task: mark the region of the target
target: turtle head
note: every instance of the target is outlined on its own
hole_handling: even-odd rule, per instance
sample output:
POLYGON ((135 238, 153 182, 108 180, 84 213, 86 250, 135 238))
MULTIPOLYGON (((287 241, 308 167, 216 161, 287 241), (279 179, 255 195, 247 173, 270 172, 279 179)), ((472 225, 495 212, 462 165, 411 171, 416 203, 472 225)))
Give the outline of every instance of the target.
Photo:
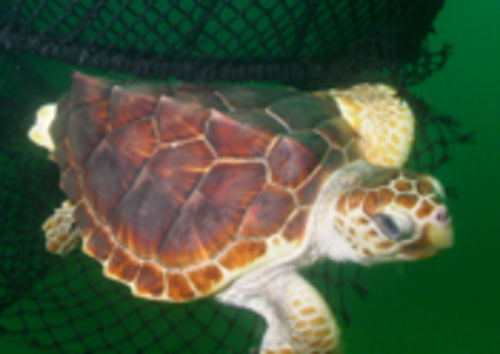
POLYGON ((366 264, 400 260, 415 260, 433 255, 439 251, 452 245, 453 239, 451 221, 445 202, 444 187, 433 177, 398 169, 378 167, 364 163, 362 171, 346 182, 338 184, 336 193, 330 194, 327 222, 331 225, 327 255, 330 259, 345 260, 366 264))

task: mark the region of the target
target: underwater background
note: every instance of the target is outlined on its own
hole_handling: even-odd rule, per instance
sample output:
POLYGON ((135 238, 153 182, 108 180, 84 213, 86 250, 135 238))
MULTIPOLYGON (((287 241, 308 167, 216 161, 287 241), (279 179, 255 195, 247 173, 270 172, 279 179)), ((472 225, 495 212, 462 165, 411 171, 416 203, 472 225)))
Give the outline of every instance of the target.
MULTIPOLYGON (((412 91, 422 96, 430 105, 441 113, 449 114, 462 123, 462 130, 475 133, 473 145, 454 145, 451 151, 452 161, 438 168, 436 173, 446 186, 455 188, 459 198, 450 198, 449 202, 454 222, 456 246, 434 258, 414 263, 380 265, 363 271, 360 283, 370 292, 364 300, 349 291, 348 309, 352 323, 343 329, 342 340, 346 354, 397 353, 500 353, 498 337, 500 330, 500 270, 498 252, 500 247, 500 25, 498 18, 500 11, 500 2, 488 0, 471 1, 465 0, 453 0, 446 3, 435 24, 437 34, 430 39, 440 44, 443 40, 454 44, 454 54, 444 68, 422 84, 412 87, 412 91)), ((0 336, 0 353, 36 353, 48 352, 32 348, 23 342, 21 338, 10 336, 0 336)), ((34 60, 34 67, 40 74, 49 79, 57 73, 68 78, 68 69, 55 62, 34 60)))

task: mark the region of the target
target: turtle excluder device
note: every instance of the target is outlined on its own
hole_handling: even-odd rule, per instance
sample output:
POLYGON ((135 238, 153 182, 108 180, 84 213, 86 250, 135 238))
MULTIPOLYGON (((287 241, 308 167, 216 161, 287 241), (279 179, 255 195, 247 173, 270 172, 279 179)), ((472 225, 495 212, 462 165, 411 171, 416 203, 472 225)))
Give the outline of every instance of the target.
POLYGON ((2 129, 0 188, 2 230, 0 234, 0 334, 5 338, 22 336, 31 347, 61 352, 121 352, 214 353, 260 351, 282 353, 330 352, 339 347, 339 328, 349 323, 347 294, 367 295, 359 280, 361 268, 316 261, 321 258, 365 264, 390 260, 424 258, 450 245, 452 236, 441 184, 427 174, 449 159, 449 144, 466 142, 470 136, 461 132, 452 118, 435 114, 422 100, 409 94, 407 88, 428 78, 445 64, 451 48, 447 45, 432 51, 427 44, 433 21, 444 1, 298 1, 60 1, 12 1, 0 3, 0 94, 2 129), (74 72, 70 89, 63 95, 50 76, 37 70, 35 57, 57 60, 80 71, 96 72, 105 79, 74 72), (425 174, 403 173, 398 170, 409 158, 408 167, 425 174), (112 79, 120 73, 135 76, 133 80, 112 79), (29 129, 31 139, 47 150, 35 149, 26 136, 29 129), (51 102, 38 111, 38 123, 30 131, 38 107, 51 102), (333 224, 333 238, 323 231, 333 224), (47 151, 55 164, 46 163, 47 151))

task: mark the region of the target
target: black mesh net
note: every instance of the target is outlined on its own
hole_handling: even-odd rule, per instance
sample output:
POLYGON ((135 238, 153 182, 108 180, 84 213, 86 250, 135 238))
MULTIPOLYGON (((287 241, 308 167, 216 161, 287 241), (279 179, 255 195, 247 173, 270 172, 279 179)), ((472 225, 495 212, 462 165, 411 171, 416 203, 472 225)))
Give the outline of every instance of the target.
POLYGON ((231 1, 227 0, 125 1, 84 0, 74 1, 6 0, 0 4, 0 45, 9 50, 19 50, 57 59, 90 68, 127 72, 146 77, 165 78, 173 76, 183 80, 275 80, 304 87, 338 85, 340 81, 378 80, 390 78, 412 83, 423 80, 444 64, 450 48, 446 46, 436 52, 430 51, 426 41, 433 21, 444 2, 440 0, 341 0, 231 1))
MULTIPOLYGON (((0 116, 2 121, 0 155, 0 336, 23 335, 31 346, 71 353, 104 352, 239 353, 258 346, 265 328, 263 320, 249 312, 221 305, 210 299, 183 305, 150 302, 132 297, 128 288, 102 278, 100 265, 77 251, 64 259, 47 254, 40 225, 64 198, 58 188, 58 172, 55 165, 47 162, 45 152, 32 146, 26 135, 36 109, 43 103, 55 100, 61 92, 26 65, 25 55, 30 54, 57 59, 83 68, 134 74, 149 78, 173 78, 192 81, 273 81, 314 89, 329 86, 340 86, 361 81, 386 81, 401 88, 424 80, 445 63, 449 53, 449 46, 432 53, 426 40, 432 29, 432 22, 444 3, 436 0, 334 1, 292 0, 280 1, 139 1, 107 1, 89 0, 73 1, 9 0, 0 2, 0 116)), ((405 94, 418 116, 417 137, 411 163, 418 170, 432 170, 449 160, 450 144, 467 142, 471 135, 463 134, 452 118, 435 114, 422 100, 405 94)), ((344 323, 348 322, 348 302, 352 295, 366 295, 359 282, 359 269, 322 263, 306 271, 306 275, 324 295, 344 323)))

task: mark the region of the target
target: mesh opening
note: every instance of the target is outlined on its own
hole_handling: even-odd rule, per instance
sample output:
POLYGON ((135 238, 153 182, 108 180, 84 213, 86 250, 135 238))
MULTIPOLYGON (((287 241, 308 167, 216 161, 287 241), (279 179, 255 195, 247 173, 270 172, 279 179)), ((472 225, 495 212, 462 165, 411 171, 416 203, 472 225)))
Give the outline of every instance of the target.
MULTIPOLYGON (((100 264, 77 252, 63 259, 46 254, 40 225, 64 197, 57 188, 59 176, 56 166, 47 162, 43 151, 34 148, 25 136, 37 107, 56 98, 61 93, 19 60, 19 52, 52 58, 88 69, 92 68, 138 75, 149 78, 171 78, 193 81, 274 81, 314 89, 329 86, 340 86, 361 81, 385 81, 402 87, 423 81, 444 65, 450 52, 448 44, 435 52, 430 50, 427 40, 434 19, 444 1, 426 0, 249 1, 183 0, 170 2, 136 1, 101 1, 97 0, 63 1, 7 0, 0 3, 0 94, 2 129, 0 133, 0 220, 3 226, 0 232, 0 335, 22 335, 34 347, 74 353, 117 351, 184 353, 211 352, 244 352, 258 347, 265 329, 264 321, 251 313, 206 300, 184 305, 158 303, 132 298, 127 288, 102 277, 100 264)), ((412 169, 432 171, 450 160, 450 145, 470 142, 471 134, 465 134, 451 117, 437 115, 422 100, 405 94, 418 118, 417 137, 411 160, 412 169)), ((360 268, 321 263, 303 272, 323 294, 344 325, 349 322, 349 302, 356 293, 363 298, 367 293, 360 285, 360 268)))

